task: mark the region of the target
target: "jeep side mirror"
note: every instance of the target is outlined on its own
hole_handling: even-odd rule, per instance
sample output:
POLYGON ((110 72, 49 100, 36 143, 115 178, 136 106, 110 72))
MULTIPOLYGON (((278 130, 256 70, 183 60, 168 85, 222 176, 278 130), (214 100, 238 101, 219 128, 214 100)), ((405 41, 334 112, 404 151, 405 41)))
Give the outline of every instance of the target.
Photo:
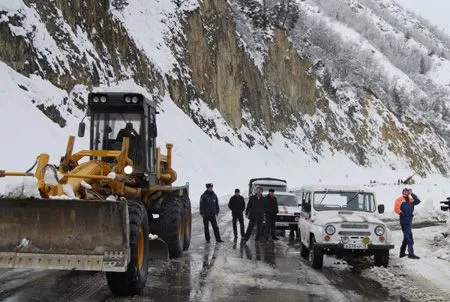
POLYGON ((84 122, 80 122, 79 124, 78 131, 78 137, 84 137, 85 133, 86 124, 84 122))
POLYGON ((379 214, 383 214, 385 212, 385 208, 384 204, 379 204, 378 207, 378 212, 379 214))

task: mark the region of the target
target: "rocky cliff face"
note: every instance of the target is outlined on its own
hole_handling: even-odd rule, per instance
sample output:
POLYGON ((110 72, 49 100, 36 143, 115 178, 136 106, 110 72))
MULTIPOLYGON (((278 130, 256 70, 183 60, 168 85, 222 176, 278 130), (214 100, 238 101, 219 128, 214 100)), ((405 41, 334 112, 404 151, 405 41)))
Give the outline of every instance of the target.
POLYGON ((450 165, 445 143, 428 124, 411 120, 399 121, 368 87, 356 87, 345 94, 338 94, 332 101, 317 78, 321 68, 294 46, 284 29, 275 26, 258 41, 266 53, 259 65, 252 55, 246 42, 245 35, 236 23, 239 13, 233 7, 235 1, 217 0, 204 0, 189 8, 171 3, 162 23, 167 25, 163 40, 176 60, 169 72, 158 67, 158 63, 140 44, 136 34, 116 15, 118 10, 127 13, 127 1, 119 8, 112 7, 109 0, 80 0, 64 1, 25 0, 17 11, 0 11, 0 59, 22 75, 39 76, 68 92, 67 98, 59 103, 36 102, 41 110, 64 127, 56 112, 83 108, 87 91, 94 87, 113 84, 130 79, 147 90, 156 99, 168 93, 173 101, 180 107, 208 134, 231 144, 237 140, 251 147, 258 143, 270 149, 273 133, 279 132, 293 143, 285 148, 299 148, 316 160, 325 153, 343 152, 360 165, 371 165, 385 161, 395 169, 396 163, 392 156, 405 159, 414 170, 422 174, 432 172, 448 173, 450 165), (223 119, 204 113, 216 109, 223 119), (228 127, 227 132, 219 131, 219 127, 228 127))

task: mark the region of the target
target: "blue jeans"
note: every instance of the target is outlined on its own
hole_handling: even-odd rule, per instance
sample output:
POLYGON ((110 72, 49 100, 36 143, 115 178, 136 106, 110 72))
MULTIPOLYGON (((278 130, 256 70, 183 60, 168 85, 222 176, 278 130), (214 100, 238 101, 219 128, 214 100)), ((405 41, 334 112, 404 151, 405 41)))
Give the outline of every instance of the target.
POLYGON ((409 222, 401 222, 401 226, 403 234, 403 239, 402 244, 400 249, 400 253, 403 254, 405 253, 406 247, 408 247, 408 254, 410 255, 414 255, 414 253, 413 244, 414 244, 412 232, 412 223, 408 221, 409 222))

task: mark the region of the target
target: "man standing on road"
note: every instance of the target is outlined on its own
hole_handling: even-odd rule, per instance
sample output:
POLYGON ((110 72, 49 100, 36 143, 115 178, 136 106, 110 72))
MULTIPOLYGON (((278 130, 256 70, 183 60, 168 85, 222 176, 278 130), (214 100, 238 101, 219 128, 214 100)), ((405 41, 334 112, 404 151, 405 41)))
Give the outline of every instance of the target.
POLYGON ((269 189, 269 193, 266 197, 265 202, 265 216, 266 214, 265 236, 266 242, 269 238, 270 235, 273 240, 278 240, 280 239, 276 237, 275 233, 275 229, 276 221, 278 210, 278 204, 274 189, 269 189))
POLYGON ((258 186, 256 189, 256 194, 250 197, 246 210, 246 217, 250 220, 245 234, 245 238, 241 241, 245 244, 249 240, 256 223, 257 231, 255 241, 259 241, 262 235, 262 226, 264 215, 265 198, 262 196, 263 188, 258 186))
POLYGON ((415 259, 420 259, 420 257, 416 256, 414 252, 413 246, 412 223, 413 218, 414 208, 417 205, 421 202, 419 198, 414 194, 412 193, 412 189, 404 188, 402 192, 402 196, 396 199, 394 211, 400 216, 400 222, 403 234, 403 239, 402 244, 400 250, 400 258, 406 256, 405 251, 408 246, 408 258, 415 259))
POLYGON ((201 195, 200 202, 200 214, 203 218, 205 238, 207 243, 211 242, 210 241, 209 227, 209 223, 211 223, 215 236, 216 242, 223 242, 221 239, 219 229, 217 224, 216 217, 219 213, 219 209, 218 198, 213 189, 213 184, 209 182, 206 186, 206 191, 201 195))
POLYGON ((241 239, 243 239, 245 235, 245 231, 243 213, 245 209, 245 202, 244 198, 240 195, 240 191, 239 189, 235 189, 235 195, 230 198, 228 206, 232 212, 232 221, 234 237, 234 240, 236 243, 237 239, 237 221, 239 221, 240 229, 241 239))

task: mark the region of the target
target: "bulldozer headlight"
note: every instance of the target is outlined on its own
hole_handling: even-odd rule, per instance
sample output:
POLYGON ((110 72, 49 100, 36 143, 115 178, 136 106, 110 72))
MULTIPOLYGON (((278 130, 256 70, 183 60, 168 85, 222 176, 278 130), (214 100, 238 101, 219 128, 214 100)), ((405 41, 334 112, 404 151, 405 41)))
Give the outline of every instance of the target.
POLYGON ((124 173, 128 175, 132 174, 134 169, 133 168, 131 165, 128 165, 124 167, 124 173))
POLYGON ((137 96, 133 96, 132 98, 132 102, 133 104, 137 104, 139 100, 137 96))
POLYGON ((95 96, 94 98, 93 96, 93 101, 94 103, 98 103, 100 100, 101 99, 97 96, 95 96))
POLYGON ((106 103, 107 101, 107 100, 106 96, 101 96, 100 99, 101 104, 102 103, 106 103))
POLYGON ((125 99, 125 103, 129 104, 130 102, 131 104, 132 100, 130 96, 126 96, 125 99))

